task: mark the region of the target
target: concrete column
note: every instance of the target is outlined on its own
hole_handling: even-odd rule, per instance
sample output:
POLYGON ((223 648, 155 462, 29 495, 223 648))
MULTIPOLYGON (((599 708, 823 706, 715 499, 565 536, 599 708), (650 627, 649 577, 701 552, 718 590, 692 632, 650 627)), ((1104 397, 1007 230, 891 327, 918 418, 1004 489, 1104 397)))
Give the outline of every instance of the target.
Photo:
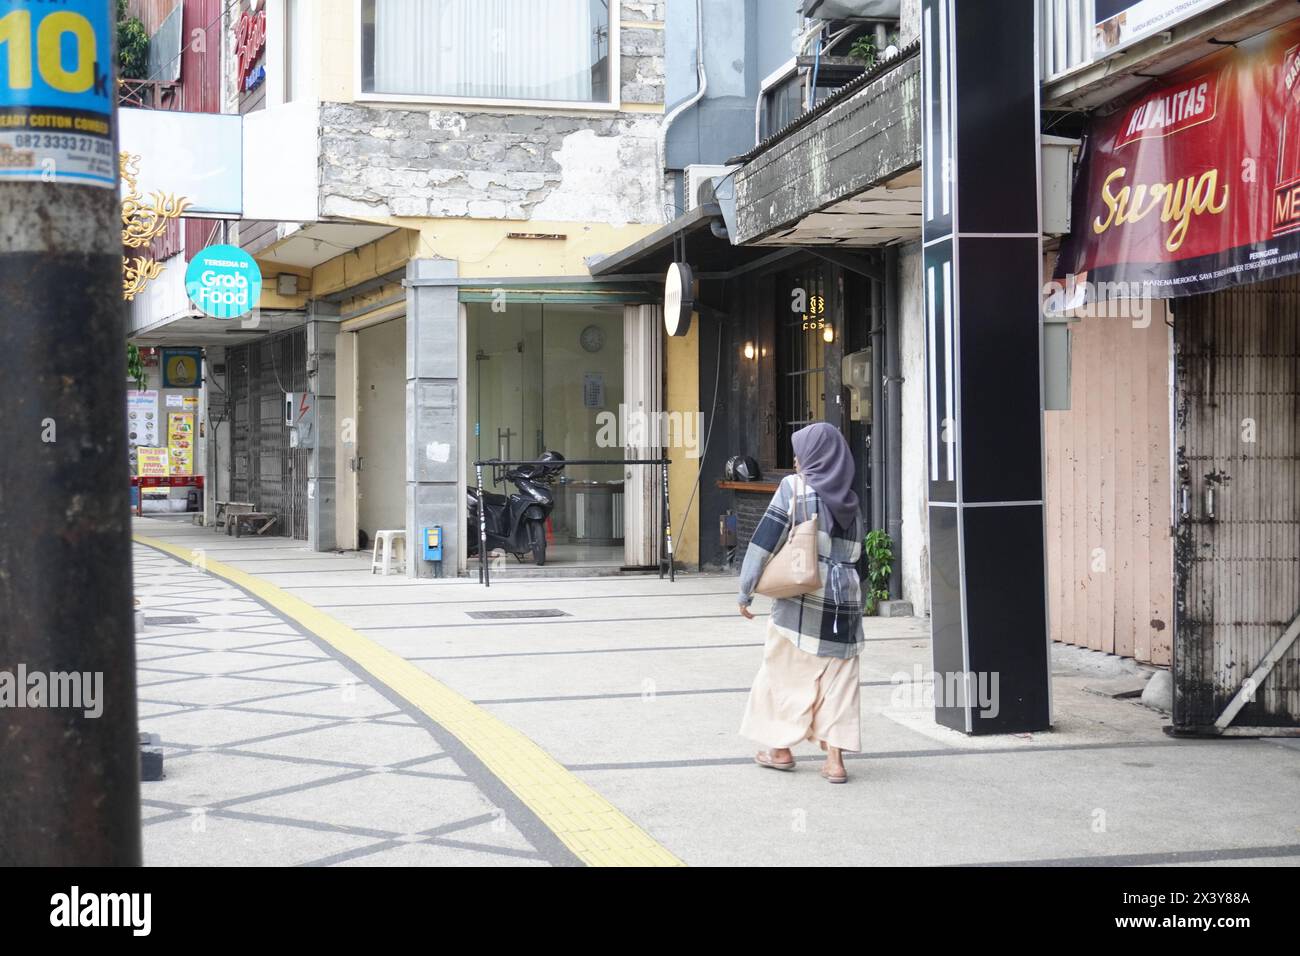
MULTIPOLYGON (((434 566, 418 558, 421 529, 435 525, 442 526, 444 547, 443 574, 454 575, 459 562, 459 523, 463 520, 464 504, 460 499, 458 479, 459 458, 462 453, 458 422, 458 393, 461 349, 457 287, 412 285, 407 287, 406 499, 407 569, 408 577, 432 577, 434 566)), ((458 276, 458 262, 444 259, 419 259, 408 262, 407 282, 458 276)))
POLYGON ((336 345, 338 333, 338 305, 314 301, 307 327, 307 366, 310 391, 314 397, 316 416, 315 428, 311 440, 308 469, 308 546, 315 551, 331 551, 337 547, 336 520, 337 487, 336 472, 336 445, 338 430, 336 422, 336 345))

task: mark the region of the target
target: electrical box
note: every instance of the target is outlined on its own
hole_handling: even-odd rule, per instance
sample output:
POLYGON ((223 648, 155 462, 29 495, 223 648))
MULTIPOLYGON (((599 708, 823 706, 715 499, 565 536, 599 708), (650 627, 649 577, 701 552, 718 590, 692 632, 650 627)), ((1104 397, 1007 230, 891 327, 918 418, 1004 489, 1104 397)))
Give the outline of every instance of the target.
POLYGON ((1044 411, 1071 410, 1071 338, 1070 319, 1044 317, 1042 346, 1044 411))
POLYGON ((314 440, 314 432, 316 419, 315 396, 309 392, 285 392, 284 421, 289 430, 289 445, 293 448, 310 446, 314 440))
POLYGON ((423 529, 422 544, 422 555, 424 560, 441 562, 443 557, 442 530, 441 526, 434 526, 423 529))
POLYGON ((1041 138, 1041 190, 1042 232, 1049 236, 1063 236, 1071 232, 1071 211, 1074 168, 1081 144, 1080 140, 1044 134, 1041 138))
POLYGON ((870 422, 872 418, 872 350, 868 348, 844 356, 842 360, 842 384, 850 390, 851 399, 850 420, 857 422, 870 422))

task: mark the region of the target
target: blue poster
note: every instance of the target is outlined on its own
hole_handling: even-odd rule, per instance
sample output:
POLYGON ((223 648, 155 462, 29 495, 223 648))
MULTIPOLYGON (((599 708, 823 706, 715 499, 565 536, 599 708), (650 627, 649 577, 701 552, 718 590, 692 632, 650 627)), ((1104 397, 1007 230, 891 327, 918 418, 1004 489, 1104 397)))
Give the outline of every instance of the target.
POLYGON ((68 183, 116 188, 118 162, 114 154, 113 109, 115 86, 111 0, 0 0, 0 179, 68 183))

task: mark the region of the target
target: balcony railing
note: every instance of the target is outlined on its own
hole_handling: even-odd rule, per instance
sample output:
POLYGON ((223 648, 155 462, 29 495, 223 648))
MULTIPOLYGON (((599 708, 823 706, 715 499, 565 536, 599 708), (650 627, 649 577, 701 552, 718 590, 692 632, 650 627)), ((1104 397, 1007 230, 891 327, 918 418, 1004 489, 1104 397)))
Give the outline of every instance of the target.
POLYGON ((1039 0, 1039 22, 1041 33, 1041 64, 1043 81, 1050 81, 1093 61, 1094 0, 1039 0))

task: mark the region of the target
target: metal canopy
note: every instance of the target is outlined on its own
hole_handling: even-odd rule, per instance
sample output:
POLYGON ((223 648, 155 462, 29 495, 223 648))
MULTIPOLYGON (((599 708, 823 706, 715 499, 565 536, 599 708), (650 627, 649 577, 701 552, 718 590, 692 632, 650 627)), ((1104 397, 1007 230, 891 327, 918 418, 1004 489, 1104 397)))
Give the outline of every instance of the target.
POLYGON ((588 263, 592 277, 647 276, 665 277, 669 266, 675 260, 674 249, 677 241, 684 241, 687 259, 699 278, 707 279, 731 273, 756 263, 771 253, 769 249, 734 246, 729 239, 714 235, 713 225, 723 226, 722 208, 718 203, 707 203, 693 209, 646 237, 594 263, 588 263))

